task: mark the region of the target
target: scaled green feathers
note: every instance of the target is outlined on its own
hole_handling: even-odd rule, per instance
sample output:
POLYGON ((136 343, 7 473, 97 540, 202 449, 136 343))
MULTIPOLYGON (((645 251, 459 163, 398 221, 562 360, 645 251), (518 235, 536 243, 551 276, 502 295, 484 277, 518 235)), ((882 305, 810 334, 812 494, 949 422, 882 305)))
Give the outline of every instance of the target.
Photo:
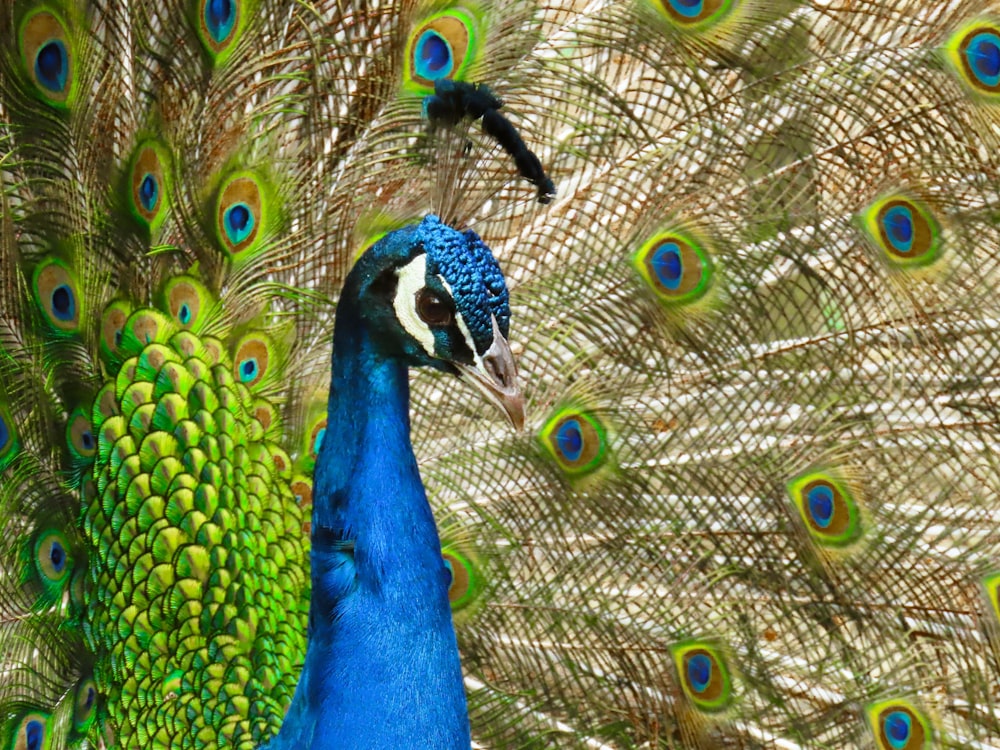
MULTIPOLYGON (((102 695, 117 725, 125 720, 149 734, 152 745, 195 748, 208 744, 252 747, 278 728, 296 683, 296 669, 304 655, 308 587, 301 512, 289 486, 290 468, 256 415, 253 395, 242 377, 243 368, 226 354, 222 342, 162 326, 144 344, 117 354, 131 354, 95 398, 92 420, 99 452, 93 466, 94 492, 85 495, 82 530, 90 555, 83 623, 87 644, 94 654, 95 683, 115 686, 102 695)), ((126 329, 140 330, 153 313, 140 309, 127 320, 126 329)))

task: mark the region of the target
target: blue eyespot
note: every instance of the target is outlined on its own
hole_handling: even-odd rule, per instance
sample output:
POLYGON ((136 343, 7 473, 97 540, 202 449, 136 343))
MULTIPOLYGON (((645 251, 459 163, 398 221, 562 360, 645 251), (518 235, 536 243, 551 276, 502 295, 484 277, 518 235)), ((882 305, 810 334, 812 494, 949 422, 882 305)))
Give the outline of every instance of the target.
POLYGON ((901 750, 905 747, 910 737, 912 729, 912 719, 908 714, 902 711, 893 711, 886 716, 884 720, 884 729, 885 735, 892 747, 901 750))
POLYGON ((580 424, 577 419, 567 419, 559 428, 557 432, 556 438, 559 448, 563 455, 564 459, 570 462, 575 462, 579 460, 583 451, 584 443, 583 436, 580 424))
POLYGON ((70 559, 64 537, 58 531, 50 531, 43 534, 36 544, 35 557, 37 568, 41 577, 41 581, 47 589, 54 590, 52 585, 62 584, 67 578, 70 572, 70 559))
POLYGON ((82 466, 89 463, 96 451, 96 439, 91 421, 83 408, 77 408, 72 414, 66 425, 66 437, 68 446, 73 462, 82 466))
POLYGON ((666 288, 670 290, 676 290, 680 285, 683 275, 683 267, 681 249, 676 242, 669 241, 662 244, 654 251, 651 264, 658 281, 666 288))
POLYGON ((45 731, 44 724, 40 721, 36 720, 32 720, 26 723, 24 730, 25 734, 25 744, 26 750, 41 750, 43 744, 45 731))
POLYGON ((66 562, 66 555, 63 546, 57 541, 53 541, 50 546, 49 553, 49 558, 53 571, 60 574, 64 570, 66 562))
POLYGON ((435 31, 427 30, 418 40, 416 44, 415 57, 417 65, 417 75, 428 80, 432 81, 448 77, 454 66, 451 47, 447 40, 435 31))
POLYGON ((205 20, 206 26, 213 40, 218 44, 224 42, 231 34, 235 26, 237 14, 232 0, 208 0, 205 4, 205 20))
POLYGON ((989 87, 996 87, 1000 82, 1000 39, 994 32, 984 30, 976 34, 968 41, 965 52, 969 67, 982 84, 989 87))
POLYGON ((144 175, 139 188, 139 197, 143 207, 150 212, 155 208, 158 201, 158 185, 155 177, 148 173, 144 175))
POLYGON ((90 678, 85 678, 78 684, 74 710, 74 729, 81 734, 86 734, 95 719, 95 707, 98 695, 94 681, 90 678))
POLYGON ((704 10, 702 0, 668 0, 671 7, 679 14, 688 18, 697 18, 704 10))
POLYGON ((47 89, 55 93, 63 93, 66 87, 68 70, 68 57, 64 43, 60 40, 50 40, 39 48, 35 58, 35 72, 37 80, 47 89))
POLYGON ((67 284, 63 284, 56 287, 53 291, 51 297, 51 308, 55 317, 62 321, 66 322, 73 321, 76 315, 75 300, 72 289, 67 284))
POLYGON ((258 375, 259 366, 256 358, 248 358, 242 362, 239 369, 240 377, 243 382, 250 382, 256 379, 258 375))
POLYGON ((824 528, 828 528, 833 518, 834 510, 834 496, 830 487, 823 485, 818 485, 811 488, 807 493, 807 498, 809 511, 812 518, 819 527, 824 528))
POLYGON ((658 0, 669 20, 679 26, 695 28, 699 27, 708 28, 717 24, 734 11, 740 4, 740 0, 658 0))
MULTIPOLYGON (((274 376, 274 364, 271 359, 273 352, 271 348, 272 344, 265 334, 258 332, 252 332, 245 336, 237 346, 233 359, 234 367, 234 374, 239 381, 251 387, 256 385, 264 378, 269 375, 274 376)), ((303 446, 309 448, 314 433, 309 433, 311 437, 304 439, 303 446)))
POLYGON ((671 230, 656 233, 646 239, 632 257, 632 263, 641 277, 655 294, 658 300, 674 311, 682 310, 706 296, 713 285, 714 270, 709 246, 692 233, 671 230))
POLYGON ((560 468, 572 477, 587 474, 599 468, 609 457, 608 435, 605 427, 597 415, 568 404, 552 415, 541 430, 539 436, 543 447, 551 456, 560 468))
POLYGON ((187 303, 183 303, 178 310, 178 319, 184 326, 190 323, 192 315, 190 307, 187 303))
POLYGON ((254 226, 254 219, 253 214, 248 206, 244 203, 236 203, 225 210, 225 226, 230 240, 234 245, 238 245, 249 237, 253 230, 254 226))
POLYGON ((901 253, 908 253, 912 250, 914 235, 914 227, 912 213, 907 207, 898 205, 886 210, 883 220, 887 236, 894 249, 901 253))
POLYGON ((4 415, 2 411, 0 411, 0 455, 6 449, 10 441, 11 435, 9 428, 4 415))
POLYGON ((691 656, 687 661, 687 672, 690 685, 695 692, 701 693, 705 691, 710 684, 712 673, 712 661, 707 654, 698 653, 691 656))

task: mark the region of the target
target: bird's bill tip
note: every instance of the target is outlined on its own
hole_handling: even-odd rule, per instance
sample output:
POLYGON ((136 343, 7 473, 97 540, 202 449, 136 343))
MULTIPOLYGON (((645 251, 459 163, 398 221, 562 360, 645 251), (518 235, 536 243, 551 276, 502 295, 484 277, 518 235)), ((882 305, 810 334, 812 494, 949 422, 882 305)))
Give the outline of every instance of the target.
POLYGON ((517 431, 523 430, 525 422, 525 401, 517 381, 517 369, 508 342, 499 332, 495 331, 494 342, 476 364, 459 364, 459 372, 491 401, 503 411, 517 431))

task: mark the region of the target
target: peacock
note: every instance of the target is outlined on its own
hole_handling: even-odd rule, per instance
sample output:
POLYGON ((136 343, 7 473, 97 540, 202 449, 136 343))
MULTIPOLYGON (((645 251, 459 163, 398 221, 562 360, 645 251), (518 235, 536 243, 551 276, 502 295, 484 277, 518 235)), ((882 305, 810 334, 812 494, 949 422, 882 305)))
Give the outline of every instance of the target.
POLYGON ((0 8, 0 707, 0 750, 79 748, 300 748, 873 749, 1000 748, 1000 96, 1000 5, 984 0, 550 0, 6 0, 0 8))

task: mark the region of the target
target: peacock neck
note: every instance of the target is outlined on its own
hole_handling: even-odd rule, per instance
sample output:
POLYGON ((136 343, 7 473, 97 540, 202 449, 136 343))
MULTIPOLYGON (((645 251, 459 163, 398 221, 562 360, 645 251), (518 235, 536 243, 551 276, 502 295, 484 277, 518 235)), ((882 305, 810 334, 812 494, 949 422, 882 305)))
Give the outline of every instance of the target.
POLYGON ((440 542, 410 443, 408 372, 404 364, 379 352, 362 318, 342 301, 335 328, 333 365, 327 429, 315 471, 312 544, 312 591, 309 644, 304 670, 285 724, 271 748, 362 748, 419 747, 468 750, 471 744, 461 670, 447 594, 449 576, 442 560, 440 542))
POLYGON ((364 537, 382 533, 381 523, 424 509, 436 536, 410 442, 409 395, 408 373, 405 365, 378 353, 363 322, 342 308, 336 325, 327 429, 316 470, 316 487, 313 522, 322 529, 338 529, 347 524, 364 537), (402 503, 388 501, 398 494, 402 494, 412 507, 404 508, 402 503))

